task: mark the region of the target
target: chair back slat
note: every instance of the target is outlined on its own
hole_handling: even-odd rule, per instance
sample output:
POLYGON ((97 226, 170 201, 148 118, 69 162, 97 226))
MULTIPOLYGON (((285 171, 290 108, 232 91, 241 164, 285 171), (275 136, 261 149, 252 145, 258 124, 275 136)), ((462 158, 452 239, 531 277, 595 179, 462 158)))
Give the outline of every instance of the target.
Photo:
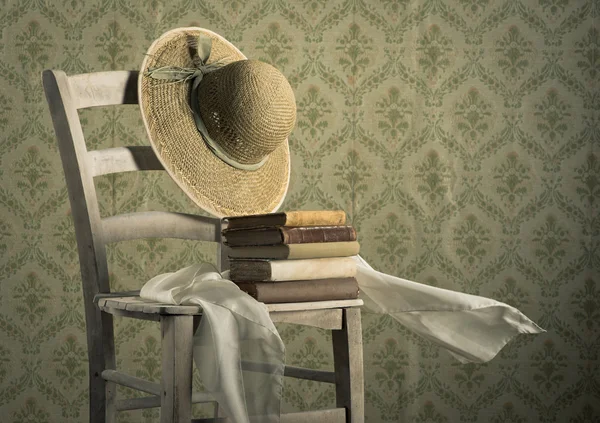
POLYGON ((102 242, 102 226, 92 173, 87 165, 87 151, 76 105, 77 101, 72 97, 68 78, 64 72, 47 70, 42 73, 42 80, 56 135, 68 189, 78 248, 83 285, 83 293, 87 308, 92 302, 95 295, 101 292, 110 292, 105 248, 102 242))
POLYGON ((136 71, 112 71, 74 75, 69 77, 69 82, 71 93, 74 99, 74 104, 77 109, 125 104, 137 104, 137 82, 139 73, 136 71))
POLYGON ((220 223, 219 218, 214 218, 188 214, 172 212, 149 211, 117 215, 103 219, 103 240, 105 244, 133 239, 152 238, 173 238, 197 240, 201 241, 220 242, 221 238, 220 223))
MULTIPOLYGON (((100 216, 94 180, 95 176, 132 171, 165 170, 150 146, 117 147, 101 150, 87 151, 78 111, 84 108, 128 104, 137 104, 137 82, 138 72, 117 71, 75 75, 69 77, 62 71, 45 70, 41 75, 56 134, 68 188, 79 253, 86 309, 94 313, 93 297, 99 293, 109 293, 110 289, 105 245, 113 242, 154 237, 161 238, 173 238, 221 242, 221 223, 219 219, 171 212, 146 212, 126 214, 104 218, 100 216)), ((227 262, 222 250, 217 260, 222 269, 227 269, 227 262)))
POLYGON ((133 146, 129 147, 121 147, 99 150, 89 151, 88 156, 88 162, 92 169, 91 171, 93 176, 97 176, 115 173, 119 173, 133 171, 158 170, 164 170, 164 168, 158 159, 150 146, 133 146))

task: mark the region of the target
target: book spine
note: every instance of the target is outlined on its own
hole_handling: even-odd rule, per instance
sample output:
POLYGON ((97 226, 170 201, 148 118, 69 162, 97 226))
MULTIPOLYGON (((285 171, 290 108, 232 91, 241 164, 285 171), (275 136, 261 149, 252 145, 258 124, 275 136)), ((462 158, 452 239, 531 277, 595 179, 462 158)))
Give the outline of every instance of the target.
POLYGON ((294 260, 233 259, 230 260, 230 279, 235 282, 240 281, 256 282, 269 281, 283 281, 324 279, 346 277, 355 277, 357 270, 357 266, 353 257, 338 257, 336 258, 325 258, 294 260))
POLYGON ((359 292, 359 287, 355 278, 345 278, 343 279, 337 279, 306 281, 281 282, 277 283, 236 283, 241 290, 247 293, 253 297, 258 301, 265 303, 277 303, 298 302, 319 301, 340 300, 357 299, 359 292))
POLYGON ((282 244, 281 245, 255 246, 231 247, 228 251, 229 258, 253 258, 276 259, 288 259, 290 255, 290 249, 288 245, 282 244))
POLYGON ((281 227, 280 229, 283 239, 283 243, 287 244, 310 243, 339 242, 356 241, 356 234, 355 229, 351 226, 331 226, 327 227, 293 227, 295 228, 281 227))
POLYGON ((291 211, 285 213, 286 217, 285 226, 293 227, 302 226, 338 226, 345 225, 346 221, 346 213, 342 210, 335 211, 291 211))
POLYGON ((269 280, 274 281, 306 280, 323 279, 341 277, 353 277, 356 275, 357 267, 356 263, 352 257, 340 257, 338 258, 324 258, 297 260, 272 260, 267 263, 270 265, 270 271, 269 280))
POLYGON ((272 268, 270 262, 263 260, 230 260, 230 277, 232 281, 242 280, 257 281, 266 281, 271 280, 272 274, 272 268))
POLYGON ((291 259, 295 260, 300 259, 321 258, 344 257, 353 256, 359 254, 360 246, 357 240, 349 242, 319 243, 287 244, 260 246, 254 246, 232 247, 228 249, 228 254, 230 258, 242 258, 283 259, 291 259))
POLYGON ((357 255, 359 252, 360 246, 357 241, 351 241, 349 242, 317 243, 291 244, 285 245, 288 249, 288 254, 287 259, 302 259, 317 258, 340 257, 345 257, 357 255))

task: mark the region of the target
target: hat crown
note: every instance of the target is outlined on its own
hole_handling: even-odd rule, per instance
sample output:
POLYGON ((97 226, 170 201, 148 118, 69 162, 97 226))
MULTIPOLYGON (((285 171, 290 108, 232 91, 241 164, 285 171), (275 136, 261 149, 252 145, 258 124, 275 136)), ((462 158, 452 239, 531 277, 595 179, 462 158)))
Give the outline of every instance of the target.
POLYGON ((210 136, 228 156, 243 164, 257 164, 283 143, 291 132, 295 123, 296 111, 295 98, 291 87, 283 74, 271 65, 255 60, 242 60, 233 62, 213 72, 206 74, 197 88, 198 110, 210 136))

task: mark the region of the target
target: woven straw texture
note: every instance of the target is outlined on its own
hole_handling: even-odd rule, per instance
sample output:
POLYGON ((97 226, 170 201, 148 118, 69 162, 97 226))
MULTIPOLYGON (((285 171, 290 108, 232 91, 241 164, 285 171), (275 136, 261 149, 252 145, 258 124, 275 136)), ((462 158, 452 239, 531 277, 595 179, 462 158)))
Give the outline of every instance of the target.
MULTIPOLYGON (((283 200, 289 183, 289 149, 287 140, 262 144, 266 148, 271 148, 272 152, 264 165, 255 171, 239 170, 223 162, 210 151, 197 129, 189 104, 189 83, 174 83, 170 81, 154 80, 142 74, 149 68, 168 66, 194 67, 193 59, 190 53, 189 42, 203 33, 213 38, 211 53, 207 63, 223 60, 227 63, 246 59, 242 53, 219 35, 197 28, 186 28, 167 32, 151 46, 143 63, 140 78, 140 105, 151 144, 165 168, 182 189, 202 208, 217 216, 263 213, 275 211, 283 200)), ((205 119, 210 135, 231 133, 231 127, 224 131, 214 119, 205 119)), ((246 151, 240 156, 241 162, 252 163, 259 152, 255 151, 246 151)), ((230 155, 239 137, 233 136, 233 142, 224 143, 223 147, 230 155)), ((276 133, 282 133, 281 124, 272 126, 276 133)), ((287 129, 293 124, 293 120, 282 125, 287 129)), ((270 119, 262 119, 263 124, 270 119)), ((281 84, 280 80, 273 84, 281 84)), ((211 79, 217 84, 216 78, 211 79)))
POLYGON ((236 62, 205 75, 198 88, 199 108, 200 114, 210 135, 230 157, 243 164, 256 164, 285 142, 295 123, 296 109, 293 91, 286 79, 277 69, 266 63, 254 60, 246 60, 236 62))

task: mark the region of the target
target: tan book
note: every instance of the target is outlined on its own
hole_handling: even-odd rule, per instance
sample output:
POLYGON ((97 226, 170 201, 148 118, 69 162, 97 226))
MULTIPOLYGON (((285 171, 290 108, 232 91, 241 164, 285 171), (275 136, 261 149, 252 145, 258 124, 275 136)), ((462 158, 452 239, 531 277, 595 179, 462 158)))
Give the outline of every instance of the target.
POLYGON ((327 279, 331 278, 354 277, 357 271, 357 266, 353 257, 336 257, 334 258, 323 258, 292 260, 245 259, 230 259, 230 279, 233 281, 250 281, 254 282, 263 281, 281 281, 327 279))
POLYGON ((335 242, 348 242, 357 240, 357 235, 355 229, 351 226, 325 226, 303 227, 280 227, 250 228, 252 229, 226 229, 222 231, 226 245, 233 246, 267 245, 290 244, 335 242))
POLYGON ((237 283, 241 290, 249 294, 258 301, 265 303, 309 302, 316 301, 347 300, 358 298, 359 291, 359 287, 355 278, 351 277, 349 278, 340 278, 313 280, 291 281, 273 283, 267 282, 255 282, 237 283))
POLYGON ((266 246, 231 247, 228 252, 230 258, 255 258, 278 259, 306 259, 313 258, 344 257, 353 256, 359 254, 360 246, 357 240, 350 242, 332 242, 322 243, 286 244, 266 246))
POLYGON ((317 211, 291 211, 276 213, 229 217, 224 218, 228 223, 228 228, 245 228, 256 227, 285 226, 289 227, 296 226, 334 226, 346 224, 346 213, 342 210, 321 210, 317 211))

